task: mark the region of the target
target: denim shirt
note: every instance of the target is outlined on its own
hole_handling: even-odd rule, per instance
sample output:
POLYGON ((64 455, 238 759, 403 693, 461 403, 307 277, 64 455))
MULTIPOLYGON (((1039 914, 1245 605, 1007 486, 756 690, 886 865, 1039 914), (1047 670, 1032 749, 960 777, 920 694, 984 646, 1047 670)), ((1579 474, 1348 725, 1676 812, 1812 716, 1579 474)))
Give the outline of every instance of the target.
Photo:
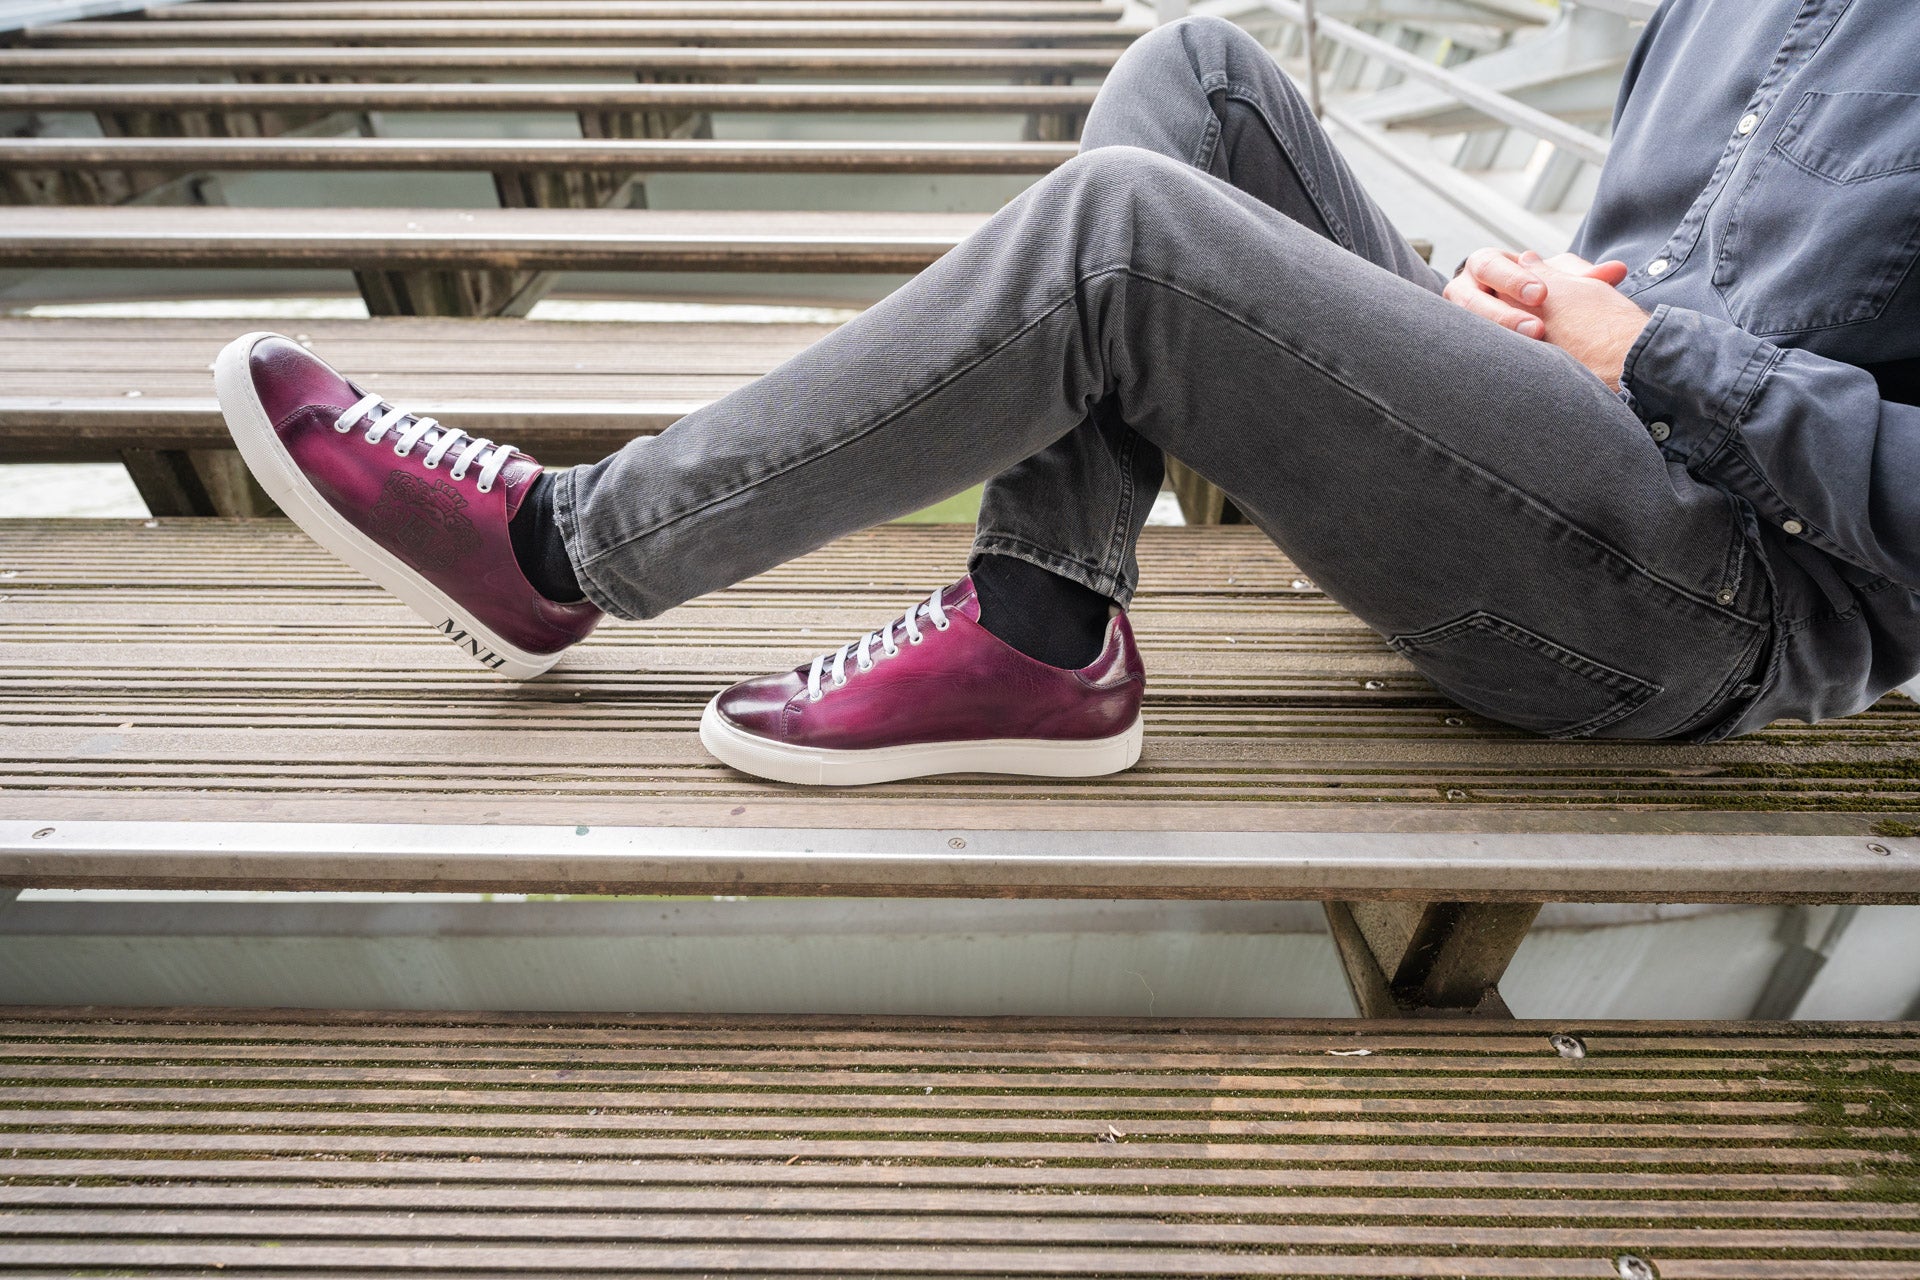
POLYGON ((1652 315, 1626 360, 1622 394, 1671 461, 1743 504, 1761 566, 1773 579, 1777 641, 1759 698, 1733 728, 1741 732, 1783 715, 1810 720, 1857 711, 1920 671, 1920 334, 1920 11, 1911 0, 1666 0, 1648 23, 1628 65, 1615 113, 1612 149, 1574 250, 1590 259, 1620 258, 1632 268, 1621 288, 1652 315))

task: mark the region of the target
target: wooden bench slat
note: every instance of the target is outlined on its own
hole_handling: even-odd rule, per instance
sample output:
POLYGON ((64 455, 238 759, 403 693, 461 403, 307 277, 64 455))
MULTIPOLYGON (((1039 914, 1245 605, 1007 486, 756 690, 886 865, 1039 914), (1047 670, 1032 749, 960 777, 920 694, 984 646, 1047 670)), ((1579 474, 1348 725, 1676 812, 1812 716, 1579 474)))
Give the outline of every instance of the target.
POLYGON ((252 84, 227 83, 0 84, 0 110, 96 111, 261 110, 265 109, 423 111, 599 111, 679 109, 705 111, 940 112, 1014 112, 1084 110, 1092 104, 1095 87, 1068 85, 740 84, 418 83, 326 84, 252 84))
POLYGON ((777 0, 504 0, 234 0, 216 4, 176 4, 145 10, 145 19, 195 24, 209 20, 246 21, 309 19, 380 21, 442 18, 567 20, 617 18, 693 21, 717 19, 743 20, 1116 21, 1126 6, 1106 0, 777 0))
POLYGON ((441 209, 283 209, 124 207, 0 207, 0 264, 14 266, 399 268, 464 266, 546 270, 917 271, 936 259, 985 219, 977 215, 918 213, 511 209, 461 211, 441 209))
POLYGON ((1147 753, 1136 771, 1093 782, 953 778, 867 790, 860 803, 748 781, 711 763, 691 734, 701 704, 729 678, 805 661, 964 561, 966 530, 902 525, 862 535, 644 625, 611 624, 547 678, 520 686, 476 679, 432 631, 282 523, 21 521, 0 525, 0 570, 13 624, 0 620, 0 784, 23 819, 4 826, 11 875, 37 865, 97 883, 372 883, 618 885, 635 892, 706 892, 739 876, 783 892, 932 892, 971 882, 1000 893, 1315 897, 1444 891, 1448 896, 1695 900, 1901 898, 1920 892, 1920 842, 1874 837, 1874 822, 1920 808, 1908 747, 1917 711, 1905 702, 1804 735, 1790 728, 1711 746, 1546 742, 1489 726, 1450 707, 1384 645, 1328 606, 1254 530, 1149 529, 1139 630, 1150 668, 1147 753), (295 836, 300 823, 470 821, 507 802, 520 821, 584 824, 588 836, 334 826, 295 836), (1046 857, 1051 831, 1129 830, 1101 841, 1100 859, 1046 857), (244 819, 265 812, 296 827, 189 829, 174 820, 244 819), (520 841, 518 853, 445 852, 467 838, 520 841), (1247 645, 1224 643, 1220 618, 1245 618, 1247 645), (820 852, 790 863, 774 852, 785 840, 820 852), (90 818, 131 821, 129 831, 71 827, 90 818), (699 834, 747 815, 756 831, 699 834), (474 753, 487 759, 483 798, 475 793, 474 753), (871 864, 862 840, 898 855, 871 864), (637 828, 632 837, 594 834, 617 823, 637 828), (757 827, 816 829, 805 838, 757 827))
POLYGON ((322 73, 351 80, 374 79, 384 75, 463 72, 512 73, 601 72, 622 74, 674 72, 812 75, 838 81, 857 74, 984 75, 1100 74, 1112 66, 1119 49, 1028 48, 770 48, 602 44, 567 47, 514 46, 288 47, 159 47, 92 49, 0 49, 0 75, 53 77, 156 72, 245 73, 252 75, 322 73))
MULTIPOLYGON (((73 1209, 114 1208, 125 1209, 234 1208, 342 1210, 394 1208, 396 1195, 405 1195, 407 1210, 487 1211, 500 1209, 578 1213, 735 1212, 914 1213, 932 1215, 1007 1213, 1103 1218, 1183 1212, 1194 1216, 1243 1214, 1253 1207, 1243 1196, 1192 1194, 1175 1199, 1148 1194, 1021 1195, 1002 1191, 808 1188, 663 1190, 631 1188, 464 1187, 397 1189, 282 1184, 270 1185, 0 1186, 0 1204, 73 1209)), ((1493 1197, 1291 1195, 1285 1201, 1285 1213, 1294 1217, 1468 1220, 1482 1218, 1586 1220, 1619 1218, 1623 1211, 1620 1199, 1533 1199, 1493 1197)), ((1634 1198, 1630 1214, 1645 1222, 1750 1220, 1902 1223, 1919 1216, 1913 1205, 1868 1201, 1794 1201, 1777 1199, 1669 1200, 1634 1198)))
MULTIPOLYGON (((1326 1248, 1428 1249, 1450 1245, 1472 1250, 1577 1249, 1622 1251, 1629 1249, 1815 1251, 1920 1250, 1920 1233, 1897 1229, 1803 1230, 1786 1227, 1547 1227, 1479 1227, 1458 1225, 1213 1223, 1013 1216, 899 1218, 821 1214, 769 1216, 751 1213, 725 1220, 703 1212, 581 1221, 571 1215, 436 1215, 425 1220, 380 1213, 236 1213, 175 1211, 166 1218, 169 1235, 224 1238, 236 1245, 264 1239, 291 1243, 321 1239, 363 1239, 455 1245, 548 1239, 577 1243, 691 1243, 988 1246, 1326 1248)), ((155 1224, 149 1215, 94 1212, 0 1215, 0 1241, 27 1236, 88 1236, 101 1241, 152 1235, 155 1224)))
POLYGON ((607 170, 630 172, 1037 174, 1053 170, 1076 153, 1077 144, 1064 143, 765 141, 754 142, 675 139, 491 139, 323 138, 282 136, 266 138, 181 137, 72 139, 51 137, 0 139, 0 166, 29 169, 268 170, 373 170, 556 171, 607 170))
MULTIPOLYGON (((22 1266, 274 1268, 407 1270, 470 1265, 483 1248, 489 1272, 697 1268, 709 1274, 1592 1276, 1607 1275, 1622 1252, 1650 1258, 1665 1275, 1897 1277, 1920 1268, 1919 1208, 1893 1199, 1908 1173, 1910 1137, 1883 1131, 1900 1104, 1846 1064, 1874 1054, 1884 1031, 1848 1028, 1812 1038, 1735 1024, 1720 1031, 1728 1052, 1714 1083, 1799 1088, 1826 1120, 1765 1125, 1665 1107, 1643 1090, 1663 1061, 1659 1048, 1633 1049, 1635 1024, 1507 1023, 1485 1041, 1456 1029, 1423 1034, 1419 1025, 1248 1021, 1240 1036, 1254 1062, 1306 1035, 1368 1056, 1295 1058, 1310 1096, 1344 1104, 1328 1087, 1399 1079, 1395 1123, 1347 1124, 1330 1143, 1324 1119, 1276 1108, 1252 1142, 1231 1127, 1207 1141, 1125 1105, 1072 1110, 1017 1071, 954 1090, 946 1061, 997 1057, 1007 1035, 1050 1027, 1060 1038, 1098 1043, 1071 1020, 885 1019, 872 1025, 901 1043, 907 1067, 848 1093, 809 1095, 805 1052, 763 1066, 720 1113, 700 1073, 659 1074, 638 1093, 580 1087, 598 1073, 531 1064, 497 1070, 499 1089, 452 1096, 405 1065, 369 1065, 345 1104, 309 1087, 290 1111, 286 1088, 223 1088, 229 1069, 181 1062, 161 1110, 81 1078, 65 1086, 68 1108, 0 1111, 11 1151, 0 1163, 0 1260, 22 1266), (1528 1107, 1584 1099, 1540 1115, 1525 1138, 1500 1121, 1473 1124, 1466 1090, 1423 1114, 1433 1062, 1461 1087, 1486 1078, 1470 1064, 1507 1045, 1526 1046, 1528 1107), (1614 1047, 1569 1062, 1547 1044, 1555 1031, 1614 1047), (1597 1100, 1646 1105, 1631 1125, 1592 1122, 1597 1100), (1882 1126, 1882 1145, 1863 1149, 1847 1121, 1882 1126), (706 1122, 705 1137, 664 1136, 706 1122)), ((326 1019, 310 1013, 284 1046, 272 1016, 160 1010, 65 1011, 0 1011, 0 1043, 73 1060, 162 1028, 288 1054, 281 1074, 298 1081, 326 1019)), ((678 1018, 666 1022, 692 1043, 734 1044, 745 1026, 772 1038, 859 1040, 858 1020, 678 1018)), ((432 1052, 449 1026, 472 1044, 528 1019, 342 1015, 389 1046, 432 1052)), ((1187 1023, 1130 1023, 1125 1049, 1089 1049, 1079 1079, 1117 1081, 1111 1065, 1133 1055, 1186 1058, 1187 1023)), ((568 1022, 541 1018, 569 1044, 648 1036, 638 1019, 568 1022)), ((1238 1081, 1194 1074, 1186 1102, 1236 1113, 1238 1081)))
POLYGON ((187 23, 99 21, 29 28, 23 34, 26 43, 41 47, 155 44, 278 44, 299 43, 388 45, 458 43, 558 44, 602 41, 657 42, 687 45, 753 44, 915 44, 1011 46, 1074 43, 1089 46, 1129 44, 1148 28, 1120 22, 982 21, 811 21, 803 19, 687 22, 645 19, 487 21, 426 19, 409 21, 305 20, 267 23, 210 21, 187 23))

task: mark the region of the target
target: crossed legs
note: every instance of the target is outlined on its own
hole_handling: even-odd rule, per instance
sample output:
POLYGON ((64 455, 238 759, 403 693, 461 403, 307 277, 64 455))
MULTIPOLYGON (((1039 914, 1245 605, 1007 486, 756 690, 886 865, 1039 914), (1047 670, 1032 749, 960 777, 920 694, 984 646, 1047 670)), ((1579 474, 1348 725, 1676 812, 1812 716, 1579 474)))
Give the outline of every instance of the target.
POLYGON ((1768 594, 1730 500, 1668 465, 1633 415, 1564 352, 1489 325, 1437 297, 1438 282, 1366 199, 1264 53, 1220 22, 1186 21, 1149 36, 1123 59, 1088 128, 1087 151, 1006 206, 977 234, 893 295, 761 380, 555 485, 556 516, 588 597, 619 616, 647 617, 861 529, 915 510, 993 476, 976 551, 1017 556, 1124 602, 1136 583, 1132 547, 1168 451, 1217 484, 1327 590, 1468 706, 1542 733, 1653 736, 1709 732, 1765 638, 1768 594))

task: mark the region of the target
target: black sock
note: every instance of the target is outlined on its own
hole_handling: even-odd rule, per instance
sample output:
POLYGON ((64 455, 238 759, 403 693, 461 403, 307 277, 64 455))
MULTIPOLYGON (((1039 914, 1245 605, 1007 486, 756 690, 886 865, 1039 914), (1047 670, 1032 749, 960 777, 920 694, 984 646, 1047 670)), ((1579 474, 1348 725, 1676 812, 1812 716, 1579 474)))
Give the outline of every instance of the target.
POLYGON ((980 600, 980 623, 992 634, 1028 657, 1055 667, 1078 669, 1092 662, 1102 650, 1113 601, 1090 588, 1017 558, 989 554, 981 557, 971 576, 980 600))
POLYGON ((576 603, 584 598, 553 512, 551 474, 544 471, 536 477, 509 525, 512 550, 522 572, 542 596, 559 603, 576 603))

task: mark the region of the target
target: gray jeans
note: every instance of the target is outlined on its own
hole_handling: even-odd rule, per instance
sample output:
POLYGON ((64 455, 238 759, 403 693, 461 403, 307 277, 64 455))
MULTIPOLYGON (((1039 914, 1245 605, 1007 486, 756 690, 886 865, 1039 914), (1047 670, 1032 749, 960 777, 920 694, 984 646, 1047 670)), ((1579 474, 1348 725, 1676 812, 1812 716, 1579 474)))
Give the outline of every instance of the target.
POLYGON ((1216 19, 1186 19, 1145 36, 1121 58, 1091 110, 1080 155, 1009 203, 978 232, 914 280, 767 376, 601 462, 561 476, 555 509, 583 587, 609 613, 643 618, 771 567, 840 536, 919 509, 989 477, 975 550, 1024 558, 1125 602, 1137 586, 1134 546, 1171 453, 1215 483, 1318 584, 1463 705, 1526 729, 1559 736, 1708 736, 1732 723, 1770 634, 1770 591, 1738 504, 1668 463, 1626 406, 1567 354, 1479 319, 1438 296, 1442 282, 1370 201, 1270 55, 1241 30, 1216 19))

